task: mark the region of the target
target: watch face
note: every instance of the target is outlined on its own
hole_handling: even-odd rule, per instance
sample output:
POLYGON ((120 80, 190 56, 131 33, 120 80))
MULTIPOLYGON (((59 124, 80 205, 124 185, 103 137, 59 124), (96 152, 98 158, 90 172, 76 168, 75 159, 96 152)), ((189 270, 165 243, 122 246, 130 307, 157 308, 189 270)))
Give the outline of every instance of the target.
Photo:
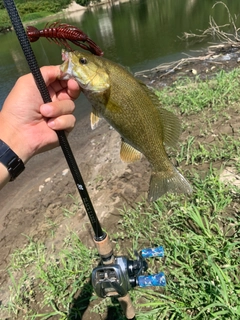
POLYGON ((13 181, 25 168, 24 164, 22 161, 6 143, 1 140, 0 141, 0 161, 7 169, 10 175, 11 176, 10 181, 13 181))

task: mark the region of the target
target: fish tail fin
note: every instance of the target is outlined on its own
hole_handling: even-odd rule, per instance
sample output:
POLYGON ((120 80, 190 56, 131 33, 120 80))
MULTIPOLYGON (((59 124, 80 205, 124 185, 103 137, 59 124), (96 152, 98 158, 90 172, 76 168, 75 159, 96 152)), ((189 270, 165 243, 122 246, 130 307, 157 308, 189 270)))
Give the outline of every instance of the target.
POLYGON ((183 193, 184 194, 191 194, 192 192, 192 188, 188 181, 173 167, 173 170, 172 170, 169 175, 166 171, 154 172, 153 171, 150 181, 150 186, 148 196, 148 200, 151 201, 155 201, 160 197, 166 193, 171 192, 179 194, 183 193))

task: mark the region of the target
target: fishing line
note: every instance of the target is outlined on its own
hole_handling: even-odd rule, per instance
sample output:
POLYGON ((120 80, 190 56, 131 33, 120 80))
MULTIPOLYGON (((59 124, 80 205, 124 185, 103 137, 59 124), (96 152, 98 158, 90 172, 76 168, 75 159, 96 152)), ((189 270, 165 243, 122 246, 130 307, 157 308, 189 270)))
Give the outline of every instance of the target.
MULTIPOLYGON (((24 54, 27 62, 35 80, 38 89, 45 104, 52 101, 46 85, 43 78, 35 56, 23 26, 21 19, 19 15, 15 4, 13 0, 3 0, 5 6, 24 54)), ((91 201, 87 190, 73 154, 67 139, 64 131, 56 131, 59 141, 61 147, 71 172, 82 200, 90 221, 95 234, 96 241, 100 241, 106 238, 106 235, 103 231, 91 201)))

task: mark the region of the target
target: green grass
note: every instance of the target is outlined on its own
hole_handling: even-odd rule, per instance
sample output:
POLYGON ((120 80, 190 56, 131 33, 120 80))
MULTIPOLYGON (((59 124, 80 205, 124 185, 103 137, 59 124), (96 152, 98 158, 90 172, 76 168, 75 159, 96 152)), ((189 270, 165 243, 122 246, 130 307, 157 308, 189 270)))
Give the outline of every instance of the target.
POLYGON ((189 136, 186 141, 182 142, 180 145, 180 150, 176 157, 177 161, 185 163, 186 165, 204 163, 212 161, 212 162, 217 161, 225 161, 232 160, 237 163, 240 156, 240 141, 234 137, 227 135, 220 135, 219 138, 214 144, 210 144, 207 142, 200 142, 197 138, 193 136, 189 136))
POLYGON ((49 316, 59 316, 59 319, 67 319, 67 314, 72 314, 73 319, 81 311, 81 307, 75 310, 74 307, 69 310, 70 306, 74 301, 76 295, 81 289, 81 294, 82 298, 79 304, 84 306, 84 301, 91 301, 95 297, 91 297, 92 289, 89 283, 89 277, 92 264, 96 264, 97 255, 95 250, 91 250, 87 248, 81 243, 76 234, 70 232, 69 236, 63 240, 63 249, 59 252, 57 258, 54 252, 54 248, 48 251, 43 243, 33 241, 30 237, 28 244, 21 250, 16 250, 12 256, 11 265, 8 270, 12 281, 12 285, 10 289, 11 295, 8 305, 2 309, 6 312, 11 315, 11 319, 40 319, 49 319, 49 316), (39 313, 32 309, 35 304, 39 304, 43 312, 39 313), (40 293, 41 301, 36 300, 40 293), (15 277, 18 277, 18 281, 15 281, 15 277))
POLYGON ((187 78, 183 78, 182 80, 178 80, 171 88, 167 87, 166 89, 157 92, 163 107, 169 108, 169 106, 176 106, 178 111, 182 114, 188 115, 192 114, 196 114, 205 109, 210 108, 214 111, 221 112, 228 106, 239 100, 239 89, 240 69, 235 69, 228 73, 224 71, 219 72, 215 78, 202 81, 198 76, 194 80, 187 78))
POLYGON ((138 319, 238 319, 240 315, 239 297, 240 293, 240 272, 239 268, 240 262, 239 252, 240 244, 240 217, 236 214, 231 214, 228 210, 235 198, 236 194, 219 182, 219 177, 217 172, 210 170, 204 180, 196 174, 193 181, 195 191, 192 201, 185 201, 172 196, 159 200, 148 212, 143 205, 139 204, 135 211, 129 210, 124 212, 122 225, 128 233, 128 237, 135 239, 134 244, 134 249, 140 249, 144 244, 152 246, 163 245, 166 251, 166 259, 163 265, 158 265, 158 271, 154 266, 153 273, 162 270, 167 274, 168 283, 165 291, 157 289, 153 291, 137 289, 145 302, 136 304, 140 307, 138 319), (151 311, 143 312, 145 306, 151 307, 151 311))
MULTIPOLYGON (((185 174, 189 178, 194 190, 192 197, 186 199, 180 196, 166 195, 153 204, 138 203, 121 211, 122 217, 117 231, 113 234, 107 229, 115 246, 115 255, 119 252, 133 258, 135 250, 139 251, 143 248, 163 245, 165 249, 165 259, 155 258, 149 259, 149 273, 165 272, 167 280, 167 288, 136 288, 130 292, 137 314, 137 320, 153 320, 160 319, 188 320, 192 319, 207 320, 212 319, 233 320, 240 319, 240 218, 239 214, 240 206, 239 188, 232 184, 227 184, 221 181, 221 173, 225 165, 232 166, 239 174, 240 168, 240 148, 239 129, 232 127, 232 134, 221 130, 232 120, 238 123, 239 112, 236 102, 240 100, 239 79, 239 69, 228 73, 222 72, 214 79, 203 82, 197 79, 193 82, 181 81, 160 92, 161 104, 183 115, 185 137, 174 157, 181 167, 185 166, 185 174), (200 132, 195 133, 199 116, 205 125, 200 132), (212 135, 214 139, 208 140, 212 135)), ((101 299, 96 296, 89 282, 92 268, 96 266, 99 260, 95 251, 84 246, 75 234, 69 231, 69 237, 63 240, 63 249, 57 252, 53 246, 48 250, 45 244, 30 239, 26 247, 13 253, 9 272, 12 283, 9 303, 1 307, 11 319, 80 319, 87 307, 93 319, 99 313, 104 320, 109 308, 115 311, 114 320, 125 320, 117 303, 108 299, 101 299)), ((66 209, 64 213, 70 220, 73 214, 66 209)))

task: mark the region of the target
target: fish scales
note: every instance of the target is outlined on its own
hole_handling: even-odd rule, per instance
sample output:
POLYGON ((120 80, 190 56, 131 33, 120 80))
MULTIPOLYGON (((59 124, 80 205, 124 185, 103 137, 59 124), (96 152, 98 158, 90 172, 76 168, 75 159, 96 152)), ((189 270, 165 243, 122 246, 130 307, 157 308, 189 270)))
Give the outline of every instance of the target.
POLYGON ((65 52, 64 50, 63 55, 65 62, 61 65, 62 79, 74 78, 78 82, 83 92, 92 104, 93 110, 91 117, 91 124, 92 128, 96 127, 101 117, 108 121, 111 126, 122 136, 122 142, 120 156, 123 161, 129 162, 133 162, 141 158, 141 153, 147 158, 152 167, 148 199, 154 201, 167 192, 183 193, 188 194, 192 193, 192 188, 188 182, 177 170, 173 165, 166 154, 165 145, 175 145, 180 134, 180 124, 178 118, 170 112, 160 107, 160 103, 155 95, 148 87, 137 80, 123 67, 107 59, 83 52, 65 52))
MULTIPOLYGON (((120 133, 123 138, 129 142, 132 141, 133 147, 137 148, 141 153, 146 154, 150 149, 155 147, 154 140, 155 136, 157 139, 157 143, 163 140, 162 127, 158 125, 157 119, 158 113, 155 107, 153 107, 151 100, 145 93, 140 84, 136 83, 135 79, 131 77, 122 77, 117 68, 115 71, 110 74, 111 89, 110 87, 110 99, 107 104, 103 106, 100 112, 107 121, 120 133), (149 106, 149 110, 143 108, 142 112, 140 114, 137 106, 141 103, 149 106), (147 128, 151 128, 153 124, 154 130, 157 131, 155 135, 149 130, 144 130, 147 128), (118 103, 121 95, 121 109, 118 113, 119 108, 118 103), (125 121, 127 117, 128 121, 125 121), (124 117, 121 115, 124 114, 124 117)), ((156 148, 160 153, 160 149, 156 148)), ((149 152, 149 157, 152 155, 149 152)))

